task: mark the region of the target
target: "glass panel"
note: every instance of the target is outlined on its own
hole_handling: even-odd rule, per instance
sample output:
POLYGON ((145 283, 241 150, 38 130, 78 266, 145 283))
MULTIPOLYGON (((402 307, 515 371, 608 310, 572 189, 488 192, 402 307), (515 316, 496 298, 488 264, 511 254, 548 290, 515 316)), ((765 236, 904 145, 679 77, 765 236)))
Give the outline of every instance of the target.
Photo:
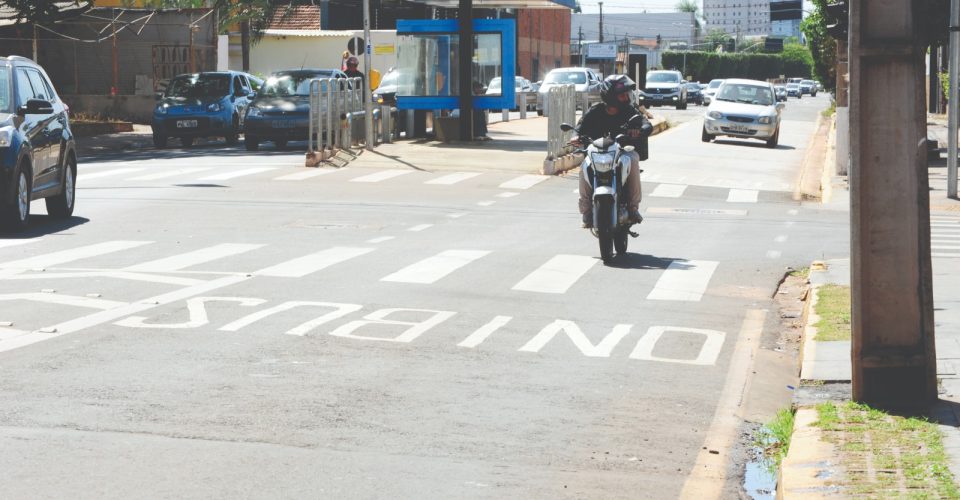
POLYGON ((12 87, 10 77, 10 68, 0 67, 0 113, 13 113, 12 92, 12 87))
POLYGON ((19 105, 22 106, 26 105, 27 101, 34 98, 34 93, 28 77, 26 71, 22 69, 16 70, 18 98, 19 96, 19 105))
POLYGON ((459 47, 459 36, 452 34, 418 34, 398 36, 397 44, 398 60, 397 70, 398 86, 397 96, 456 96, 459 83, 458 61, 459 47))
POLYGON ((484 90, 487 95, 501 95, 502 84, 499 80, 502 74, 501 35, 497 33, 484 33, 474 35, 474 54, 472 68, 474 80, 475 94, 484 94, 484 90), (498 80, 495 88, 493 84, 494 79, 498 80), (481 92, 481 86, 486 88, 481 92))

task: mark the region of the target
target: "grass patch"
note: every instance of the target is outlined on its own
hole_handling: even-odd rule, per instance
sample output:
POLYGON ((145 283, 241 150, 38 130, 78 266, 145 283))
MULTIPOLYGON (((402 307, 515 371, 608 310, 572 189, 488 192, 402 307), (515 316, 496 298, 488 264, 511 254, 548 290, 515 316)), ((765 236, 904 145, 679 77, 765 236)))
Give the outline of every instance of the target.
POLYGON ((816 341, 839 341, 851 339, 851 298, 849 286, 830 284, 818 288, 818 301, 815 307, 815 312, 820 319, 814 326, 817 330, 816 341))
POLYGON ((772 472, 777 470, 789 449, 794 423, 794 412, 790 407, 778 411, 773 420, 759 430, 755 438, 755 445, 762 450, 765 459, 767 468, 772 472))
POLYGON ((846 471, 841 484, 844 494, 872 498, 960 498, 960 492, 949 469, 939 428, 924 417, 892 415, 868 406, 851 402, 843 404, 828 402, 817 405, 818 419, 815 425, 822 428, 825 441, 837 444, 841 462, 846 471), (902 480, 908 491, 901 491, 898 485, 902 480), (872 463, 872 470, 868 470, 867 463, 872 463))
POLYGON ((797 277, 805 279, 808 279, 810 274, 810 267, 805 267, 800 269, 789 272, 789 276, 793 277, 797 277))
POLYGON ((836 111, 836 102, 832 100, 831 101, 831 106, 826 109, 821 112, 821 113, 824 117, 828 118, 834 115, 836 111))

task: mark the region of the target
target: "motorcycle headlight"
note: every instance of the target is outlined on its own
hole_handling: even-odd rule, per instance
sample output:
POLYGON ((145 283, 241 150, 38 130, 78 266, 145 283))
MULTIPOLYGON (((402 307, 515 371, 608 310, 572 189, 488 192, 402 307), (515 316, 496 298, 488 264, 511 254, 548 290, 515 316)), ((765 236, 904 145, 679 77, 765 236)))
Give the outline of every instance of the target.
POLYGON ((612 170, 614 162, 614 153, 591 153, 591 159, 593 167, 597 172, 608 172, 612 170))
POLYGON ((219 103, 213 103, 207 106, 207 111, 210 112, 218 112, 222 109, 219 103))
POLYGON ((247 117, 257 117, 261 116, 261 112, 260 108, 254 106, 252 106, 248 108, 248 110, 247 117))
POLYGON ((772 123, 772 117, 768 116, 762 116, 758 119, 758 123, 763 124, 768 124, 772 123))
POLYGON ((11 125, 6 127, 0 127, 0 148, 5 147, 10 147, 12 141, 13 133, 15 129, 11 125))
POLYGON ((717 111, 712 111, 708 113, 708 117, 715 119, 720 119, 723 117, 722 113, 721 113, 717 111))

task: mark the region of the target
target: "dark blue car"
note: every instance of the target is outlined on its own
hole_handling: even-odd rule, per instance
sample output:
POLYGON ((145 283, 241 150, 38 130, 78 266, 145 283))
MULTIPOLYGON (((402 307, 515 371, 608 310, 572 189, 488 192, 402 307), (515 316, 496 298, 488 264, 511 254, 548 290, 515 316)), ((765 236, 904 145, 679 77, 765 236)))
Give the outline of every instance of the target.
POLYGON ((163 93, 158 95, 158 102, 154 111, 152 124, 154 145, 159 148, 166 147, 169 138, 178 138, 184 146, 191 146, 196 137, 224 137, 228 145, 236 145, 243 128, 243 121, 247 108, 262 80, 242 72, 227 71, 179 75, 172 79, 163 93))

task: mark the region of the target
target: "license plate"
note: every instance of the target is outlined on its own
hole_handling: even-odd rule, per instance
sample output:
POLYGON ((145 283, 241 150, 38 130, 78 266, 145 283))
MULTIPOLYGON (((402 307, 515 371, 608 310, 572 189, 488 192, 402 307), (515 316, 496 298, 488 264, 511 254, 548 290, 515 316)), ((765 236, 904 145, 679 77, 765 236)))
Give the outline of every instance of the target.
POLYGON ((652 96, 652 99, 657 100, 662 100, 663 96, 658 94, 656 94, 652 96))
POLYGON ((740 125, 731 125, 729 128, 734 132, 742 133, 746 133, 750 132, 750 128, 746 126, 740 125))
POLYGON ((198 120, 179 120, 175 123, 177 128, 194 128, 198 127, 198 120))
POLYGON ((272 128, 293 128, 296 124, 292 121, 280 120, 272 120, 271 123, 272 128))

